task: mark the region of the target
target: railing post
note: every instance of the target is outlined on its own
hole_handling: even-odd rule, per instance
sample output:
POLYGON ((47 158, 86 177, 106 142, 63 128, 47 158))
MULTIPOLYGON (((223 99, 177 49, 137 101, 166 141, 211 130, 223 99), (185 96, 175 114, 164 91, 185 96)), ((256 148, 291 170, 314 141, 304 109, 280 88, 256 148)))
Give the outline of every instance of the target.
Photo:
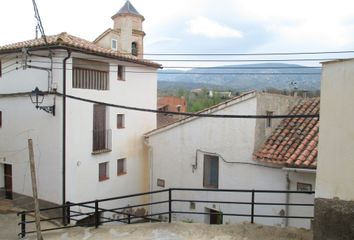
POLYGON ((169 223, 171 223, 171 219, 172 207, 172 191, 170 187, 168 192, 169 194, 169 213, 168 220, 169 218, 169 223))
POLYGON ((128 224, 132 223, 131 222, 131 216, 128 212, 128 224))
POLYGON ((66 219, 65 222, 65 226, 69 224, 70 224, 70 202, 68 201, 67 200, 65 208, 66 210, 66 217, 65 215, 66 219))
POLYGON ((21 237, 24 238, 26 234, 26 222, 25 224, 26 220, 26 214, 24 210, 22 213, 21 211, 21 237))
POLYGON ((94 213, 95 221, 95 228, 98 228, 99 224, 99 213, 98 202, 99 204, 98 200, 95 200, 95 215, 94 213))
POLYGON ((254 205, 255 201, 255 191, 253 188, 252 192, 251 205, 251 222, 253 225, 254 221, 254 207, 255 203, 254 205))

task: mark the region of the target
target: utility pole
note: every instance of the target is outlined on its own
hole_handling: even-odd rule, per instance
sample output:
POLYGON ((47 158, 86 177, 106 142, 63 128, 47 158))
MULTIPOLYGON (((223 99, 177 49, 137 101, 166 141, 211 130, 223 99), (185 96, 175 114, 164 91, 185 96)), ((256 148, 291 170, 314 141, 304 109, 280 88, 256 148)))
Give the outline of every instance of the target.
POLYGON ((33 197, 34 201, 35 213, 35 217, 37 236, 37 240, 43 240, 42 233, 41 235, 40 217, 39 206, 38 197, 36 180, 35 165, 34 156, 32 139, 28 139, 29 158, 30 162, 30 166, 32 185, 33 197))

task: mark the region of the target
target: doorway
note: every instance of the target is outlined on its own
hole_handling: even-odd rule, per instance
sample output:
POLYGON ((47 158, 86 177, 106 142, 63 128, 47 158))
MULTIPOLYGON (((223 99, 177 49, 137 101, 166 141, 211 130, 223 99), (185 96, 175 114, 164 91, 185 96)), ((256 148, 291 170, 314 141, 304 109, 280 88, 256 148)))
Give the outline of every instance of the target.
POLYGON ((209 224, 223 224, 223 215, 221 211, 219 211, 207 208, 208 209, 206 209, 209 214, 209 224))

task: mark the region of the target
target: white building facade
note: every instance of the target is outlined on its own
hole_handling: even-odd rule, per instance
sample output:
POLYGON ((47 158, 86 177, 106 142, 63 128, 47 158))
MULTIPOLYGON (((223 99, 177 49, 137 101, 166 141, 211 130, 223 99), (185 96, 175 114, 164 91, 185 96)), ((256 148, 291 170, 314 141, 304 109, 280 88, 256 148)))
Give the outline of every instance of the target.
MULTIPOLYGON (((0 111, 1 115, 0 140, 0 188, 4 197, 20 200, 32 195, 30 178, 27 139, 33 139, 39 197, 43 203, 61 204, 66 201, 77 202, 99 199, 140 192, 148 190, 148 173, 144 170, 148 168, 144 158, 143 133, 156 128, 156 115, 152 113, 144 113, 105 105, 104 103, 116 105, 156 109, 157 81, 156 71, 161 65, 141 59, 131 54, 122 54, 114 49, 110 49, 65 33, 47 37, 48 46, 42 38, 0 47, 1 72, 0 77, 0 111), (55 106, 55 115, 36 108, 29 96, 36 86, 44 93, 44 101, 39 106, 55 106), (69 98, 75 96, 92 102, 69 98)), ((136 14, 128 12, 123 14, 130 16, 136 14)), ((131 39, 123 35, 122 38, 131 39)))
POLYGON ((354 144, 354 111, 351 105, 354 100, 353 94, 354 86, 354 59, 348 59, 336 61, 326 62, 323 65, 321 84, 321 131, 319 145, 319 162, 316 183, 315 215, 314 240, 340 239, 347 240, 354 238, 354 191, 353 187, 354 181, 354 152, 353 148, 354 144))
MULTIPOLYGON (((284 171, 281 166, 260 163, 253 160, 253 153, 272 132, 280 121, 276 122, 266 119, 244 119, 204 118, 190 117, 180 121, 150 132, 145 135, 146 143, 149 149, 150 177, 151 190, 160 190, 168 188, 230 189, 263 190, 292 190, 295 185, 287 182, 297 178, 297 173, 284 171)), ((173 202, 173 211, 189 211, 202 214, 174 214, 174 220, 209 223, 235 223, 245 221, 250 221, 250 217, 240 216, 228 216, 227 213, 244 214, 251 214, 251 206, 246 204, 212 203, 199 202, 197 201, 251 202, 251 192, 244 193, 190 191, 174 191, 172 199, 189 200, 185 202, 173 202), (208 214, 213 213, 221 215, 221 219, 216 220, 208 214)), ((290 110, 299 99, 293 97, 280 95, 251 92, 215 106, 203 112, 212 114, 225 115, 264 115, 268 112, 275 115, 288 114, 290 110)), ((256 205, 254 211, 255 215, 275 215, 275 218, 254 218, 255 223, 271 225, 286 225, 310 227, 309 220, 301 222, 288 221, 279 217, 291 212, 283 205, 256 205)), ((293 202, 294 198, 289 200, 285 193, 256 193, 255 198, 256 202, 280 203, 293 202)), ((152 213, 165 211, 167 206, 158 206, 152 207, 152 213)), ((162 194, 152 197, 152 201, 160 201, 167 198, 162 194)))

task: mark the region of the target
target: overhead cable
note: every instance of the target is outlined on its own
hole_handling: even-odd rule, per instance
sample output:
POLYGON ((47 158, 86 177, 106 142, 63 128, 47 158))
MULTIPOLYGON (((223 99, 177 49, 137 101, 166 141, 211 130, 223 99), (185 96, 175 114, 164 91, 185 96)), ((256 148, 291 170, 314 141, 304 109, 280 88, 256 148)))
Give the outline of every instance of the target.
MULTIPOLYGON (((276 119, 293 118, 319 118, 319 114, 308 114, 288 115, 271 115, 273 116, 265 115, 233 115, 217 114, 201 113, 206 111, 205 109, 201 112, 197 113, 183 112, 179 112, 161 111, 154 109, 141 108, 123 105, 119 105, 110 103, 83 98, 71 95, 66 94, 65 97, 68 98, 95 104, 100 104, 106 106, 112 107, 143 112, 159 113, 169 115, 178 115, 190 117, 200 117, 217 118, 250 119, 268 119, 272 118, 276 119)), ((60 96, 64 95, 61 93, 55 93, 60 96)))

